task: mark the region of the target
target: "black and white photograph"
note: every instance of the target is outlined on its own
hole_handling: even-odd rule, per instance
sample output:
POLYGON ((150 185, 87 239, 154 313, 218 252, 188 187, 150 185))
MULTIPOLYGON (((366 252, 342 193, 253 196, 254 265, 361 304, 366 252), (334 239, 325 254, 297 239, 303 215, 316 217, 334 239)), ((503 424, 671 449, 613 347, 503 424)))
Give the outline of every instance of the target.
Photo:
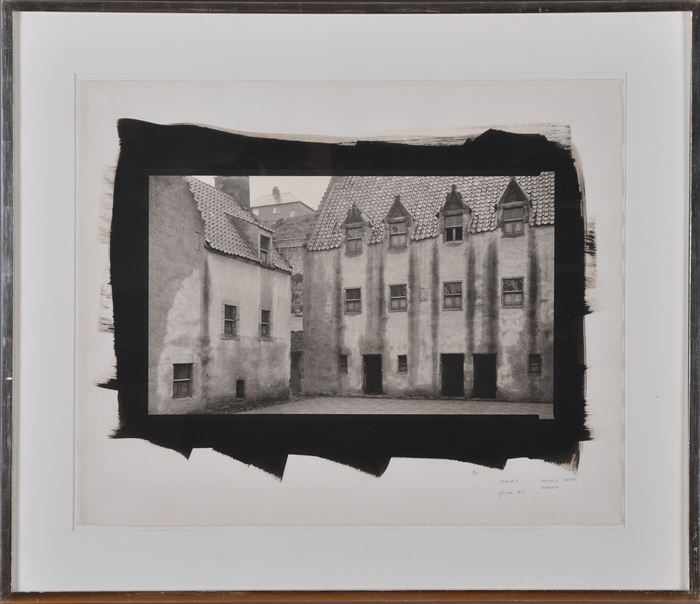
POLYGON ((528 123, 505 106, 493 109, 490 121, 446 129, 390 126, 333 130, 340 84, 279 85, 270 83, 184 85, 95 82, 84 85, 84 151, 99 145, 101 159, 86 154, 86 182, 97 197, 83 226, 86 270, 80 291, 97 303, 80 323, 94 353, 83 358, 80 382, 99 405, 82 406, 77 454, 77 518, 90 524, 167 525, 226 523, 444 523, 491 524, 614 523, 624 519, 622 385, 610 359, 622 359, 622 340, 618 338, 620 249, 614 248, 622 209, 599 202, 621 185, 620 146, 596 143, 615 123, 621 88, 615 80, 586 83, 352 86, 358 103, 390 103, 412 91, 417 101, 452 98, 456 115, 463 115, 458 103, 517 95, 524 100, 552 99, 528 123), (120 97, 155 108, 165 94, 196 110, 202 98, 226 94, 252 105, 254 99, 313 98, 333 115, 308 116, 308 132, 249 119, 227 129, 225 104, 218 122, 202 123, 191 108, 181 113, 190 119, 136 119, 120 97), (574 108, 594 99, 606 120, 590 133, 557 115, 566 98, 574 108), (173 497, 183 479, 199 484, 207 499, 177 496, 177 507, 157 503, 173 497), (601 474, 610 486, 584 505, 575 502, 601 474), (431 500, 452 493, 440 520, 431 515, 431 500), (363 493, 363 505, 352 505, 339 494, 350 488, 363 493), (124 486, 110 499, 99 485, 107 481, 124 486), (274 497, 261 507, 257 488, 274 497), (126 474, 119 468, 133 463, 142 468, 126 474), (397 511, 408 491, 419 493, 397 511), (407 477, 424 476, 419 487, 407 477))
POLYGON ((243 177, 151 176, 149 186, 149 414, 224 413, 435 414, 530 415, 553 419, 555 173, 521 176, 400 176, 280 177, 268 195, 250 196, 275 177, 243 177), (299 192, 314 196, 308 204, 300 200, 299 192))

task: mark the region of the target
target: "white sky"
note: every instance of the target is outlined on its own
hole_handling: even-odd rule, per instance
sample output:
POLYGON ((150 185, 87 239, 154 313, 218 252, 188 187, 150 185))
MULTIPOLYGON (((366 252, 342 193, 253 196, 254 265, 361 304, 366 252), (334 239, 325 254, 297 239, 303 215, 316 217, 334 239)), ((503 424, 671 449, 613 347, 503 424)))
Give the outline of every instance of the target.
MULTIPOLYGON (((330 179, 330 176, 250 176, 251 192, 251 206, 261 205, 254 201, 261 196, 270 195, 274 186, 278 187, 282 193, 290 193, 312 208, 317 209, 330 179)), ((214 176, 195 176, 213 186, 214 182, 214 176)))

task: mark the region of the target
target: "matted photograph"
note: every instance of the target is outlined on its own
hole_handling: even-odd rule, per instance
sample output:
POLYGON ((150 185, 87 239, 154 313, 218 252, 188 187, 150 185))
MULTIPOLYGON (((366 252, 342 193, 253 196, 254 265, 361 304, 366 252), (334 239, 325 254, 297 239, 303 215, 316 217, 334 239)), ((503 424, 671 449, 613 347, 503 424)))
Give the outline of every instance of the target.
MULTIPOLYGON (((420 132, 406 128, 372 136, 295 135, 240 129, 138 120, 102 108, 109 95, 130 95, 150 106, 170 90, 282 98, 273 83, 192 85, 94 82, 83 86, 85 107, 99 108, 100 149, 115 163, 95 165, 94 189, 102 191, 87 244, 85 292, 100 301, 93 325, 82 324, 99 353, 88 358, 81 379, 89 396, 105 400, 102 421, 86 409, 78 442, 77 515, 81 522, 143 524, 333 522, 418 523, 429 517, 427 503, 393 512, 395 499, 416 488, 403 474, 421 472, 425 495, 451 492, 454 503, 440 522, 476 525, 624 522, 622 383, 596 351, 622 360, 622 341, 613 322, 623 306, 615 275, 621 271, 620 205, 602 206, 599 190, 622 190, 621 147, 576 137, 576 123, 549 121, 498 123, 420 132), (150 486, 129 480, 115 500, 102 496, 106 467, 117 484, 124 480, 109 451, 112 446, 155 464, 165 450, 178 455, 150 486), (581 451, 595 443, 611 474, 606 490, 595 490, 596 505, 566 504, 558 514, 545 511, 581 496, 592 470, 581 451), (359 479, 365 490, 376 484, 385 494, 370 509, 302 503, 332 498, 359 479), (207 502, 179 498, 177 510, 156 505, 181 482, 184 467, 211 493, 207 502), (249 486, 260 482, 277 493, 275 507, 259 506, 249 486), (598 242, 601 226, 606 254, 600 288, 598 242), (139 507, 116 503, 139 493, 139 507), (234 473, 226 482, 216 482, 217 472, 234 473), (549 502, 541 509, 531 498, 549 502)), ((596 94, 607 131, 619 121, 620 84, 600 83, 469 85, 455 89, 467 100, 481 94, 538 98, 559 88, 575 105, 596 94)), ((403 94, 408 87, 427 97, 443 94, 447 86, 358 86, 354 90, 370 99, 403 94)), ((332 85, 297 85, 284 93, 330 97, 339 93, 332 85)))

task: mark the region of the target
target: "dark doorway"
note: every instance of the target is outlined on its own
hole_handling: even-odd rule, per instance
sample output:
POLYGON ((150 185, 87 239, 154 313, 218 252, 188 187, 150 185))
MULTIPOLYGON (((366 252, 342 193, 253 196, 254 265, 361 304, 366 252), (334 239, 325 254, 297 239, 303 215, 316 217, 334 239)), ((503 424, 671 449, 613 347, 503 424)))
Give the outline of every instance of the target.
POLYGON ((496 354, 473 354, 474 381, 473 396, 477 398, 495 399, 497 387, 496 354))
POLYGON ((441 370, 442 386, 441 393, 443 396, 456 397, 464 397, 464 354, 441 354, 441 370))
POLYGON ((303 352, 299 351, 293 351, 291 354, 290 387, 292 394, 300 394, 302 390, 303 370, 303 352))
POLYGON ((367 354, 363 356, 363 391, 367 394, 381 394, 383 390, 382 363, 382 354, 367 354))
POLYGON ((239 379, 240 380, 236 380, 236 398, 240 399, 244 399, 245 397, 245 380, 239 379))

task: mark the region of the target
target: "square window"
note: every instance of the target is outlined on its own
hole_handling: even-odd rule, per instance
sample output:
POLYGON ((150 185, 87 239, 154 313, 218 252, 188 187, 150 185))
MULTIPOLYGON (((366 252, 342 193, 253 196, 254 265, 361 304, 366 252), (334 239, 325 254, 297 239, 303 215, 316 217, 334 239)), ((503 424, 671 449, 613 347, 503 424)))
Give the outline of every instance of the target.
POLYGON ((502 306, 507 307, 517 308, 523 306, 524 300, 523 288, 524 278, 521 277, 517 278, 506 278, 502 279, 502 306))
POLYGON ((361 254, 362 250, 362 239, 350 239, 352 240, 347 240, 346 245, 346 251, 348 254, 355 255, 361 254))
POLYGON ((346 354, 340 354, 338 358, 338 362, 339 372, 343 374, 347 374, 348 372, 348 355, 346 354))
POLYGON ((448 310, 458 310, 462 308, 462 282, 445 282, 443 285, 443 309, 448 310))
POLYGON ((531 375, 541 375, 542 369, 542 358, 540 354, 530 354, 528 358, 528 373, 531 375))
POLYGON ((361 288, 350 288, 345 290, 345 314, 356 314, 361 313, 361 288))
POLYGON ((406 284, 401 284, 397 285, 390 285, 390 311, 406 311, 407 307, 407 288, 406 284))
POLYGON ((407 238, 408 226, 405 220, 389 223, 388 227, 389 233, 389 244, 390 248, 405 248, 407 244, 407 238))
POLYGON ((225 304, 224 307, 224 318, 223 333, 224 337, 237 337, 237 329, 238 317, 237 306, 225 304))
POLYGON ((269 338, 271 334, 271 310, 261 310, 260 327, 260 336, 264 338, 269 338))
POLYGON ((514 237, 522 235, 524 232, 525 210, 524 206, 520 206, 503 208, 502 213, 502 227, 504 236, 514 237))
POLYGON ((398 355, 397 359, 398 365, 398 371, 399 373, 403 373, 407 372, 407 355, 403 354, 404 355, 398 355))
POLYGON ((173 364, 173 398, 186 398, 192 396, 192 386, 193 364, 189 363, 173 364))
POLYGON ((463 213, 461 213, 455 214, 445 215, 444 220, 444 240, 447 242, 463 241, 463 213))

